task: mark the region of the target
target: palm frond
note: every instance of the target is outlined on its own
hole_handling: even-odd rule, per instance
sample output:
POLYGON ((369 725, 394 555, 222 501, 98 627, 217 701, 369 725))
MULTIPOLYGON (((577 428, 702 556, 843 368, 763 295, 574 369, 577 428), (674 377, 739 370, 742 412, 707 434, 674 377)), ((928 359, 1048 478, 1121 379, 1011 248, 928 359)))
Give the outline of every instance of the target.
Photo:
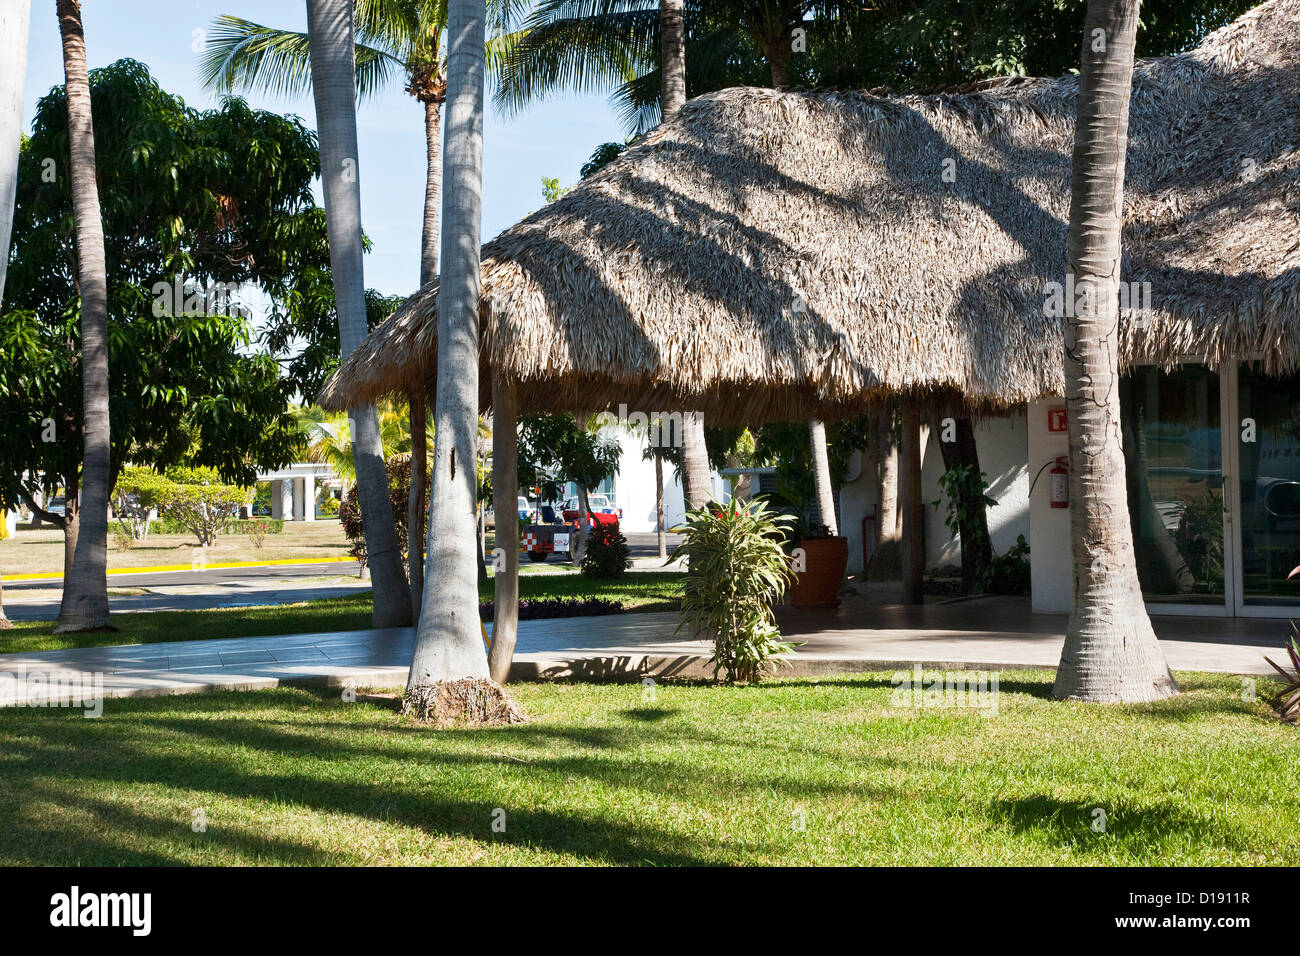
POLYGON ((494 101, 507 114, 562 90, 581 93, 612 91, 658 65, 659 17, 657 0, 547 0, 524 22, 504 59, 495 70, 496 90, 494 101))
MULTIPOLYGON (((307 33, 279 29, 223 14, 213 21, 199 69, 201 83, 206 88, 225 93, 255 91, 291 98, 304 96, 311 92, 311 75, 307 33)), ((357 91, 359 100, 377 95, 392 78, 394 72, 404 68, 404 62, 383 49, 359 43, 356 48, 357 91)))

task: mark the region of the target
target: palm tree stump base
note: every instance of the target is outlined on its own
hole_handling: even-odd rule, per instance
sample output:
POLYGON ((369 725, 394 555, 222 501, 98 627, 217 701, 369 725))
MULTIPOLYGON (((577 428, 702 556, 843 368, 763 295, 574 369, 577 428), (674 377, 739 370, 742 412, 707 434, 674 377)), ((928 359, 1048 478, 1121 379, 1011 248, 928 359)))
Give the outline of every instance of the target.
POLYGON ((527 722, 527 718, 520 707, 501 685, 489 679, 479 678, 465 678, 422 685, 408 691, 402 703, 401 714, 437 728, 510 725, 527 722))

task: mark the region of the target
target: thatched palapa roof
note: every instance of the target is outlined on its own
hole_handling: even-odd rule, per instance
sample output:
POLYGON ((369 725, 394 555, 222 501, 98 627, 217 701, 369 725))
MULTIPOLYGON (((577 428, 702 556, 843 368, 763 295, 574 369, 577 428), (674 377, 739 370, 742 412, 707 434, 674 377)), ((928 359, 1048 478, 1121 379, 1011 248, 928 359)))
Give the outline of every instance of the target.
MULTIPOLYGON (((861 93, 730 89, 696 98, 608 167, 484 245, 482 319, 484 405, 492 367, 516 378, 523 411, 598 409, 620 401, 641 412, 696 407, 716 421, 835 418, 889 393, 909 393, 994 408, 1063 392, 1062 320, 1044 315, 1045 284, 1064 280, 1076 78, 997 80, 956 93, 880 97, 861 93)), ((1141 62, 1135 70, 1127 174, 1125 279, 1150 283, 1150 313, 1120 323, 1125 361, 1257 359, 1277 373, 1300 366, 1300 0, 1272 0, 1211 35, 1192 53, 1141 62)), ((320 396, 323 405, 337 408, 423 385, 431 392, 436 348, 436 285, 409 298, 343 365, 320 396)))

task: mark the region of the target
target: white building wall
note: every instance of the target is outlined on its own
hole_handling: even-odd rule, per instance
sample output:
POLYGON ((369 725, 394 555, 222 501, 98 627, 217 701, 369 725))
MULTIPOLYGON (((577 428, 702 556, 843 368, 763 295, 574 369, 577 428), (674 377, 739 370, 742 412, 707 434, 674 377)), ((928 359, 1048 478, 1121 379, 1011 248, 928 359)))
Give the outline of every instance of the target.
POLYGON ((1051 508, 1050 503, 1050 480, 1047 473, 1056 457, 1068 455, 1068 439, 1064 432, 1048 432, 1048 410, 1064 408, 1064 400, 1058 398, 1030 403, 1028 414, 1028 462, 1031 480, 1037 475, 1030 504, 1030 553, 1032 594, 1031 605, 1034 613, 1069 613, 1073 596, 1070 537, 1070 512, 1068 508, 1051 508))
MULTIPOLYGON (((994 554, 1001 554, 1013 546, 1019 534, 1029 538, 1030 520, 1028 495, 1029 477, 1026 464, 1026 416, 1022 410, 1005 417, 991 417, 975 420, 973 426, 981 471, 985 472, 989 483, 988 494, 997 500, 998 504, 987 509, 987 519, 994 554)), ((945 470, 940 447, 935 440, 925 442, 922 473, 923 499, 926 504, 926 559, 928 568, 960 564, 960 542, 944 525, 948 505, 938 482, 945 470)), ((930 439, 937 438, 937 429, 930 428, 930 439)))
MULTIPOLYGON (((1029 476, 1026 464, 1026 416, 1022 410, 1007 416, 977 420, 974 427, 981 468, 988 475, 990 495, 998 500, 998 504, 988 509, 988 522, 994 553, 1001 553, 1013 546, 1018 535, 1030 536, 1030 517, 1028 497, 1029 476)), ((939 483, 944 468, 935 430, 923 423, 922 430, 922 492, 925 508, 927 567, 960 564, 960 545, 944 524, 946 509, 939 483)), ((849 477, 840 489, 841 531, 848 539, 850 573, 860 573, 863 568, 863 518, 868 516, 867 529, 873 536, 878 490, 874 471, 850 461, 849 477)))
MULTIPOLYGON (((653 533, 656 529, 656 498, 654 461, 643 457, 647 438, 625 427, 612 427, 602 430, 602 434, 620 441, 621 449, 619 470, 613 479, 615 505, 623 509, 622 530, 635 533, 653 533)), ((674 467, 666 461, 663 471, 664 478, 665 528, 670 529, 681 524, 685 518, 684 495, 681 483, 676 476, 674 467)), ((722 501, 729 501, 729 483, 715 472, 711 476, 713 495, 722 501)))

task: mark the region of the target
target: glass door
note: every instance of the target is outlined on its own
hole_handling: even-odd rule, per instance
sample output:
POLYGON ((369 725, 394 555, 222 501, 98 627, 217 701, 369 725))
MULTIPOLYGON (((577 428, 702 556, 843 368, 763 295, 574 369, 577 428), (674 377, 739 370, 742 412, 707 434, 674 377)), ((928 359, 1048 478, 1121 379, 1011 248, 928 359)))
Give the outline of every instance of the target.
POLYGON ((1225 544, 1226 509, 1222 452, 1222 394, 1219 375, 1203 366, 1189 365, 1168 373, 1153 367, 1138 367, 1122 379, 1120 398, 1129 508, 1139 580, 1150 611, 1173 613, 1229 614, 1225 544))
POLYGON ((1237 483, 1240 572, 1235 602, 1238 613, 1272 616, 1280 609, 1300 605, 1300 578, 1288 581, 1287 574, 1300 563, 1300 376, 1273 377, 1244 366, 1236 370, 1237 411, 1232 417, 1239 479, 1237 483))

